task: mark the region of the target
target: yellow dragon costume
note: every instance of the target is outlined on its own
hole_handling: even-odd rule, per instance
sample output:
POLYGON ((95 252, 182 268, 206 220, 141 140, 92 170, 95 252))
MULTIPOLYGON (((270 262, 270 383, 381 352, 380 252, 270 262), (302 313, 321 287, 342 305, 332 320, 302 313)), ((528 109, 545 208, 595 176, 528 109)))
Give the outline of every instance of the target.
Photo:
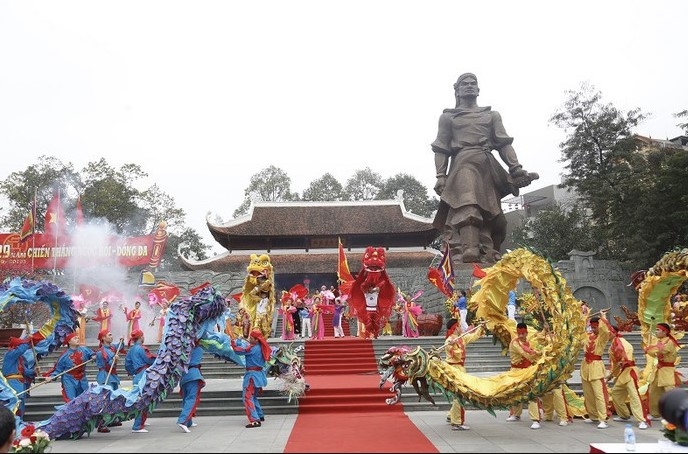
MULTIPOLYGON (((529 250, 518 249, 504 255, 502 259, 493 266, 485 269, 486 275, 474 283, 481 288, 474 293, 469 302, 469 310, 475 310, 477 321, 484 321, 487 328, 502 345, 503 351, 507 348, 512 337, 516 335, 516 322, 507 318, 506 311, 509 290, 516 288, 519 278, 527 279, 536 294, 540 295, 534 308, 543 318, 551 328, 546 336, 539 336, 534 331, 528 341, 543 354, 532 366, 522 369, 513 369, 487 377, 478 377, 451 365, 439 357, 444 345, 427 353, 420 347, 404 352, 392 362, 387 354, 379 364, 383 369, 394 364, 400 377, 414 384, 421 396, 428 398, 423 385, 426 379, 430 386, 442 390, 448 398, 455 397, 464 405, 469 404, 491 412, 529 401, 563 385, 572 375, 585 339, 585 321, 580 302, 573 295, 565 280, 549 261, 529 250)), ((450 299, 457 299, 456 293, 450 299)))
MULTIPOLYGON (((638 294, 638 315, 644 348, 652 342, 657 323, 663 323, 674 324, 671 315, 672 304, 671 299, 688 277, 688 247, 668 252, 652 267, 646 272, 637 286, 638 294)), ((642 395, 647 391, 648 386, 653 380, 657 370, 657 359, 646 354, 646 364, 639 381, 639 389, 642 395)), ((685 333, 681 331, 671 330, 674 338, 679 339, 683 338, 685 333)), ((679 355, 675 362, 678 366, 681 359, 679 355)), ((681 382, 683 377, 677 376, 677 382, 681 382)))
POLYGON ((271 337, 272 322, 276 300, 275 296, 274 281, 274 272, 270 257, 266 254, 251 254, 243 287, 240 300, 240 307, 244 308, 249 315, 251 322, 251 327, 260 329, 266 339, 271 337))

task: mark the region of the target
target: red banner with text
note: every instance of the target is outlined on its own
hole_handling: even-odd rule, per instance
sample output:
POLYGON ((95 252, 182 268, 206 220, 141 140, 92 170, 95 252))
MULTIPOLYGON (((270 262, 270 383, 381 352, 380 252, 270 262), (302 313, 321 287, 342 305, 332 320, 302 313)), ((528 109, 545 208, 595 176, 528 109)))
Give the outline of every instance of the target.
POLYGON ((62 269, 73 266, 86 267, 90 266, 111 264, 126 267, 146 265, 154 268, 158 266, 162 257, 167 239, 166 224, 162 222, 153 234, 144 236, 123 238, 119 237, 113 237, 104 244, 92 245, 72 244, 70 237, 57 237, 41 233, 36 233, 28 241, 20 242, 20 233, 0 233, 0 269, 21 272, 30 272, 43 269, 62 269))

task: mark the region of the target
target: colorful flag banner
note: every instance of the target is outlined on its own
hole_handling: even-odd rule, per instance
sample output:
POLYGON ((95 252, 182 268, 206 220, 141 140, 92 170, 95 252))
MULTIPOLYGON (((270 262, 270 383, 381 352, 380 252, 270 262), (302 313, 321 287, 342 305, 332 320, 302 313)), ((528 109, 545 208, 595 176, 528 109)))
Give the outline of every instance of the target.
POLYGON ((454 282, 454 277, 453 264, 450 253, 448 244, 445 242, 445 248, 439 264, 435 267, 431 266, 428 271, 427 278, 441 293, 450 298, 453 294, 455 285, 454 282))
POLYGON ((455 276, 453 268, 453 262, 451 258, 450 249, 448 243, 445 242, 445 246, 443 255, 438 267, 439 268, 443 283, 449 295, 453 294, 454 290, 454 280, 455 276))
POLYGON ((31 237, 35 232, 35 223, 36 209, 35 200, 31 202, 30 212, 24 221, 22 228, 20 232, 20 243, 22 243, 31 237))

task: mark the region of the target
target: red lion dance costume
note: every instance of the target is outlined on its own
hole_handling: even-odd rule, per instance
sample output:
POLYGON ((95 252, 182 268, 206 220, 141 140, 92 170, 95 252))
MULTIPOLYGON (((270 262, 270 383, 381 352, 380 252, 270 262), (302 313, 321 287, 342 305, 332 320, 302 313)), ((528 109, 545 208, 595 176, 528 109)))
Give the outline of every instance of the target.
POLYGON ((365 327, 365 338, 372 337, 376 339, 380 333, 381 328, 390 316, 395 302, 396 290, 385 270, 386 264, 385 250, 381 247, 376 248, 369 246, 365 251, 362 261, 362 267, 351 287, 349 303, 355 314, 365 327))

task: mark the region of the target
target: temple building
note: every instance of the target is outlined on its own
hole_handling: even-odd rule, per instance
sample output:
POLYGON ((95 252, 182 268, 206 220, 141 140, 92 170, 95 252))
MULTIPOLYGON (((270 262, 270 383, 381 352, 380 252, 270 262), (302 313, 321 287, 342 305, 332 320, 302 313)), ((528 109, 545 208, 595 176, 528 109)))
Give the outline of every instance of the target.
POLYGON ((385 247, 388 269, 427 269, 439 252, 429 245, 438 238, 439 233, 432 225, 432 219, 422 217, 406 211, 401 196, 392 200, 338 201, 316 202, 305 201, 287 202, 253 202, 247 214, 225 222, 212 221, 209 215, 206 223, 214 239, 228 251, 203 261, 193 261, 182 257, 183 264, 189 270, 211 270, 217 272, 244 272, 252 254, 269 254, 275 271, 276 288, 286 289, 297 283, 308 283, 311 290, 322 285, 337 286, 338 246, 341 240, 351 272, 354 276, 360 269, 363 252, 367 246, 385 247))

